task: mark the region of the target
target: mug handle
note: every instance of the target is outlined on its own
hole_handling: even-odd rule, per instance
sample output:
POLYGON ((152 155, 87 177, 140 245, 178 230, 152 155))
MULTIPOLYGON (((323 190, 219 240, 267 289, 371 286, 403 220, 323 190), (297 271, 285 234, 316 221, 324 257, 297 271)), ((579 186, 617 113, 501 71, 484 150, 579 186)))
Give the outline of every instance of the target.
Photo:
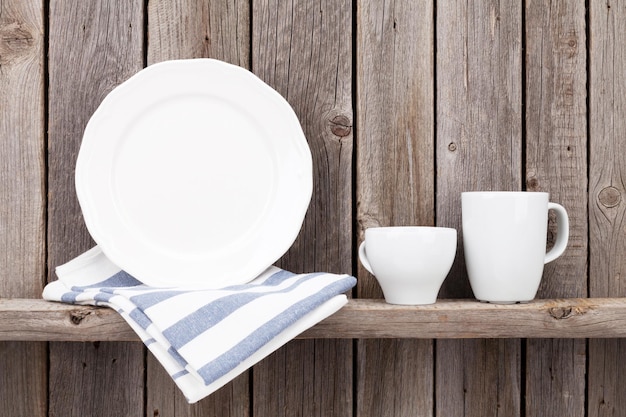
POLYGON ((370 264, 368 259, 367 258, 365 248, 365 241, 364 241, 360 244, 359 248, 358 255, 362 265, 364 266, 366 270, 373 274, 373 272, 370 264))
POLYGON ((548 202, 548 210, 553 210, 556 212, 557 232, 556 242, 552 248, 546 253, 544 263, 544 265, 556 259, 564 253, 569 239, 569 220, 568 215, 564 207, 556 203, 548 202))

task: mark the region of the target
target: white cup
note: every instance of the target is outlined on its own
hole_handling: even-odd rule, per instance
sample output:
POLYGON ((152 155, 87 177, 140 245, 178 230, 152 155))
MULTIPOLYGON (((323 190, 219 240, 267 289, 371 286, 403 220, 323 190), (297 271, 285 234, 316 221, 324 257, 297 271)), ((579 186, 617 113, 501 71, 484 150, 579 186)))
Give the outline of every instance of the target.
POLYGON ((435 303, 439 290, 451 267, 456 253, 457 233, 455 229, 438 227, 406 226, 408 227, 378 227, 365 229, 365 239, 359 247, 359 258, 363 266, 375 276, 382 289, 386 302, 390 304, 413 305, 431 304, 435 303))
POLYGON ((462 196, 462 224, 465 261, 471 287, 477 300, 498 303, 527 302, 535 298, 542 277, 544 265, 562 255, 566 248, 569 235, 569 222, 567 213, 564 207, 558 204, 549 202, 549 194, 542 192, 464 192, 462 196), (546 254, 546 244, 549 210, 555 210, 557 223, 557 236, 555 244, 550 251, 546 254))

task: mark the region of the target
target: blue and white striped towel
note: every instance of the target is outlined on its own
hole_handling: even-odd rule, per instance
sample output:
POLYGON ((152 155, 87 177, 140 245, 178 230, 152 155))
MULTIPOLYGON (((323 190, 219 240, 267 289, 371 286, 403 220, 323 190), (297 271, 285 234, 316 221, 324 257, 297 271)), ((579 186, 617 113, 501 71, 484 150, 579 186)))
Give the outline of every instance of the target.
POLYGON ((232 286, 216 290, 193 290, 177 288, 157 288, 146 286, 111 263, 99 248, 95 247, 71 261, 55 269, 59 280, 50 283, 44 288, 43 296, 45 300, 112 307, 123 317, 167 371, 191 404, 212 393, 304 331, 334 313, 347 303, 346 292, 357 283, 353 276, 324 273, 295 274, 272 266, 248 284, 232 286))

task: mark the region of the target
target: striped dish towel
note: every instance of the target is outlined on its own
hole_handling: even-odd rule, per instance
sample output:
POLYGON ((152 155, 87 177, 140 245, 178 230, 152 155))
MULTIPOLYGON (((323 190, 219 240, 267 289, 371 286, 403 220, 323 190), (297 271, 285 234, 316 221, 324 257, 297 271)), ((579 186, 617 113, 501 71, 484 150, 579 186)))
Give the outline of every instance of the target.
POLYGON ((172 288, 157 288, 146 286, 111 263, 99 248, 95 247, 71 261, 56 268, 58 280, 50 283, 44 289, 43 298, 50 301, 111 307, 121 315, 165 368, 190 403, 196 402, 212 393, 304 331, 337 311, 348 302, 345 292, 357 284, 353 276, 325 273, 294 274, 273 266, 247 284, 211 290, 172 288))

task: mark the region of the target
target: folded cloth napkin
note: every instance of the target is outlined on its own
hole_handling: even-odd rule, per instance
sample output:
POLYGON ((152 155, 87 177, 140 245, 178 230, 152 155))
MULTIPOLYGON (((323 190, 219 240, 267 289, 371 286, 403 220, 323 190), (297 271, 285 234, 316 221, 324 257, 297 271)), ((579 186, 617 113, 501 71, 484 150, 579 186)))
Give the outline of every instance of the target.
POLYGON ((346 292, 357 283, 353 276, 325 273, 295 274, 272 266, 249 283, 212 290, 173 288, 157 288, 146 286, 110 262, 97 246, 55 270, 59 280, 47 284, 43 292, 43 298, 50 301, 111 307, 121 315, 165 368, 191 404, 212 393, 304 331, 334 313, 347 303, 346 292))

